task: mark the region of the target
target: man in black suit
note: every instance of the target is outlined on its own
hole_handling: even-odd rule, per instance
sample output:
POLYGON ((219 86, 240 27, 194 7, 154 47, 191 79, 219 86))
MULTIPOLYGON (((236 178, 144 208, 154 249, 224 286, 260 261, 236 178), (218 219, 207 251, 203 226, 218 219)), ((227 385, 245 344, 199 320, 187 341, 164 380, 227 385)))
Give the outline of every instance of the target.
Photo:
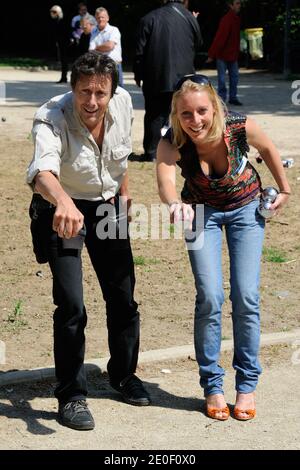
POLYGON ((150 12, 141 19, 138 29, 134 67, 134 75, 136 83, 140 88, 142 82, 142 88, 145 101, 144 136, 143 142, 144 154, 139 160, 146 161, 153 161, 156 157, 156 150, 161 134, 161 129, 168 120, 172 95, 176 84, 181 77, 195 72, 194 65, 195 52, 202 42, 201 32, 196 18, 184 5, 184 0, 164 0, 162 6, 150 12))

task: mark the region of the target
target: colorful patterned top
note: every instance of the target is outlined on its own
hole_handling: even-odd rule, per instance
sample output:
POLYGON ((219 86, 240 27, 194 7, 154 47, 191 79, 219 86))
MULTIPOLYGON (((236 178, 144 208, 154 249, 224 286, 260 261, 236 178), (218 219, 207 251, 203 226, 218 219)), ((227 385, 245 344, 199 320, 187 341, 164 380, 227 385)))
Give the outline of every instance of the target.
MULTIPOLYGON (((258 173, 248 160, 247 155, 249 148, 247 141, 245 125, 246 121, 246 116, 236 113, 230 112, 226 118, 226 129, 224 133, 224 138, 228 151, 228 169, 225 175, 221 177, 206 176, 203 172, 198 157, 195 146, 190 139, 179 149, 181 159, 176 163, 180 166, 182 175, 185 179, 185 183, 181 193, 181 197, 183 202, 191 204, 203 204, 211 206, 224 211, 232 210, 247 204, 257 196, 261 190, 261 182, 258 173)), ((164 137, 172 143, 172 131, 170 128, 164 137)))

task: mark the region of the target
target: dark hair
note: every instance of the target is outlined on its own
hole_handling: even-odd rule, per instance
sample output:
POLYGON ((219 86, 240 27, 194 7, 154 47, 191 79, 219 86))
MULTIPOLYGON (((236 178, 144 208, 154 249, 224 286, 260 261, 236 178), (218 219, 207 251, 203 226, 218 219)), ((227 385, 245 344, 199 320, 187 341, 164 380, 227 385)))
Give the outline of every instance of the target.
POLYGON ((111 77, 112 83, 112 87, 111 96, 113 96, 118 85, 118 72, 116 63, 108 56, 96 51, 90 51, 77 58, 72 67, 71 76, 71 86, 74 91, 77 82, 80 78, 81 75, 85 75, 89 76, 94 75, 100 75, 107 76, 111 77))

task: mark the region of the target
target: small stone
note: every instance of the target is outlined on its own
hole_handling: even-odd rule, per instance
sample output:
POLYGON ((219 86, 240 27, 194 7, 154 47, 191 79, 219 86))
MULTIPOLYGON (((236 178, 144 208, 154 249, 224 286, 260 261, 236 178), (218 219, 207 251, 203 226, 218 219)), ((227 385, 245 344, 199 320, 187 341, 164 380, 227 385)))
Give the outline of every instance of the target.
POLYGON ((188 360, 195 361, 196 361, 196 357, 190 356, 189 354, 188 359, 188 360))
POLYGON ((6 122, 6 117, 2 116, 1 118, 2 122, 6 122))
POLYGON ((279 291, 281 292, 277 292, 277 297, 281 300, 286 298, 290 296, 290 292, 288 291, 279 291))
POLYGON ((6 390, 7 393, 12 393, 13 392, 13 388, 9 388, 7 389, 6 390))
POLYGON ((40 270, 36 272, 36 276, 40 277, 44 277, 43 272, 42 274, 42 270, 41 272, 40 270))
POLYGON ((163 369, 162 368, 161 373, 166 374, 171 374, 172 373, 170 369, 163 369))

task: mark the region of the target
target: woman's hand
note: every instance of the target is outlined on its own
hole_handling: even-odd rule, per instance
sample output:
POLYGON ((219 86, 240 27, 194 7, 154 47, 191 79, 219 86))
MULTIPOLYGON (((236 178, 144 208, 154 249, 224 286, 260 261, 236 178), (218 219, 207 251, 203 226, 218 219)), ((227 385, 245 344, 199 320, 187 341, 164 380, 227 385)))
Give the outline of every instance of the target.
POLYGON ((180 221, 187 222, 188 222, 189 226, 188 225, 189 230, 192 230, 192 224, 194 217, 194 211, 191 206, 191 205, 186 204, 179 201, 175 201, 170 204, 169 203, 170 218, 170 222, 172 223, 176 223, 180 221))
POLYGON ((290 196, 291 195, 284 192, 279 192, 279 193, 274 202, 270 207, 270 210, 274 210, 275 211, 274 215, 276 215, 280 212, 284 205, 288 202, 290 196))

